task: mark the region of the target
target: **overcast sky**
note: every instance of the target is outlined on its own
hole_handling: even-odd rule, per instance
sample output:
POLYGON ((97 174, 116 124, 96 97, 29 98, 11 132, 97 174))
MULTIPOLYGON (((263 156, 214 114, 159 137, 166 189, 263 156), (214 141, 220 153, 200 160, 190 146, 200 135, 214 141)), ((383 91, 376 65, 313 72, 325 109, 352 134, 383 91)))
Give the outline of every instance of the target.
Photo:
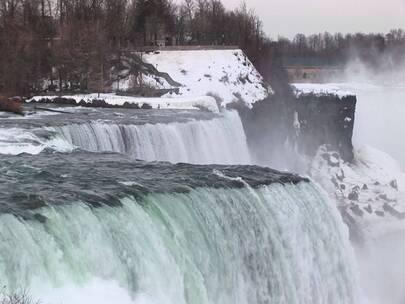
MULTIPOLYGON (((277 38, 279 35, 291 37, 297 33, 312 34, 326 31, 333 32, 341 32, 345 33, 352 32, 387 32, 391 29, 396 28, 401 28, 405 29, 405 0, 245 0, 248 7, 253 8, 263 21, 265 30, 268 35, 273 38, 277 38)), ((234 8, 240 5, 241 0, 223 0, 223 3, 229 8, 234 8)))

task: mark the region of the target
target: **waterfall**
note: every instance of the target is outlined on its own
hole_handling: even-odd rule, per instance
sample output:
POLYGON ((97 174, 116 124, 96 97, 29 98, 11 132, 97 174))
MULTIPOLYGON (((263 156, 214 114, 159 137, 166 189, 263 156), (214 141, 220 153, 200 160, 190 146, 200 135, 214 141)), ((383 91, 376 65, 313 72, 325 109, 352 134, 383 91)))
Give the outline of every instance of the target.
POLYGON ((40 208, 34 211, 45 221, 29 220, 9 214, 0 214, 0 283, 8 289, 28 288, 45 303, 89 303, 96 298, 106 304, 111 296, 114 302, 129 303, 206 304, 262 303, 283 304, 344 304, 357 303, 356 278, 347 232, 336 209, 312 183, 302 182, 296 185, 274 184, 257 188, 196 188, 188 192, 172 193, 151 193, 141 198, 126 197, 121 199, 122 207, 91 207, 84 201, 75 201, 40 208))
POLYGON ((241 119, 236 111, 228 111, 210 120, 191 120, 187 122, 181 122, 150 124, 120 124, 115 122, 95 121, 65 124, 61 126, 54 126, 27 128, 0 128, 0 154, 18 155, 23 153, 38 154, 47 149, 55 150, 61 152, 72 152, 75 147, 92 152, 115 152, 128 155, 134 159, 149 161, 167 161, 173 163, 214 164, 251 164, 251 159, 241 119))
POLYGON ((59 133, 70 143, 82 149, 95 152, 115 152, 127 154, 134 158, 149 161, 166 161, 174 163, 178 162, 200 164, 211 164, 215 163, 226 164, 247 164, 251 163, 246 138, 241 121, 237 111, 225 112, 223 117, 215 118, 211 120, 197 121, 198 120, 183 123, 132 125, 122 125, 98 122, 92 122, 84 124, 76 124, 53 128, 59 133))

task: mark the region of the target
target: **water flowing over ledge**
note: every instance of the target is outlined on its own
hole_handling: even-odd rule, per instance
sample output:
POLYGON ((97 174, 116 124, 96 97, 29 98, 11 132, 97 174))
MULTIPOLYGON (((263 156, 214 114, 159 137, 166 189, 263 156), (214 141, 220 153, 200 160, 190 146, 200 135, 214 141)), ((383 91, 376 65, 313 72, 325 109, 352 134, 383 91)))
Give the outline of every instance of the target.
POLYGON ((336 209, 314 185, 303 179, 264 168, 237 166, 205 166, 135 163, 122 156, 113 154, 95 154, 80 152, 76 156, 61 154, 41 154, 33 159, 27 155, 15 157, 6 156, 0 168, 2 178, 1 183, 2 202, 18 199, 19 204, 8 204, 21 209, 4 213, 0 216, 0 245, 2 256, 0 263, 0 282, 12 291, 22 286, 31 290, 42 299, 60 302, 72 292, 80 295, 89 285, 96 294, 107 292, 99 281, 117 285, 121 295, 134 303, 312 303, 344 304, 357 303, 357 284, 347 232, 336 209), (44 204, 24 206, 42 199, 44 204), (15 187, 18 182, 23 188, 15 187))
POLYGON ((85 201, 91 205, 99 206, 104 204, 114 206, 120 205, 120 199, 127 196, 142 197, 150 193, 186 193, 197 188, 240 188, 248 186, 254 188, 274 183, 287 184, 296 184, 302 181, 308 182, 308 180, 292 174, 279 172, 271 169, 252 166, 235 166, 213 165, 208 166, 184 164, 173 165, 168 163, 148 163, 140 161, 135 161, 128 157, 122 155, 110 153, 91 153, 83 151, 78 151, 68 154, 50 152, 37 155, 34 159, 31 155, 9 156, 2 156, 2 161, 0 165, 0 212, 13 212, 27 216, 23 211, 28 210, 34 210, 41 207, 75 201, 85 201))
POLYGON ((62 152, 70 152, 76 148, 94 152, 115 152, 128 155, 135 159, 139 159, 147 161, 168 161, 174 163, 178 162, 200 164, 250 164, 251 160, 246 138, 239 115, 234 110, 218 116, 214 116, 209 119, 200 120, 189 118, 182 122, 173 121, 166 123, 136 123, 144 118, 123 118, 105 115, 100 119, 89 121, 87 116, 77 121, 64 118, 61 126, 56 117, 36 121, 33 128, 29 123, 26 129, 18 128, 13 124, 10 128, 0 129, 0 154, 13 154, 17 155, 21 153, 37 154, 46 149, 50 149, 62 152))
POLYGON ((227 112, 223 117, 202 121, 193 121, 186 123, 154 124, 138 125, 123 125, 96 123, 78 124, 59 127, 53 129, 71 144, 88 151, 98 152, 102 151, 124 153, 134 158, 149 161, 168 161, 174 163, 178 162, 200 164, 211 164, 215 163, 226 164, 251 164, 246 138, 239 115, 235 112, 227 112))

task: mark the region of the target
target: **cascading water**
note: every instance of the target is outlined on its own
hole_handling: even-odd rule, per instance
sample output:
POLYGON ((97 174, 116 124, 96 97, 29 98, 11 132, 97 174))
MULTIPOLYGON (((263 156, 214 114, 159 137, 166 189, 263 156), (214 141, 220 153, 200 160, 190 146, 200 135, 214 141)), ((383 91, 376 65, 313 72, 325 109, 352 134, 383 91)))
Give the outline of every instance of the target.
POLYGON ((107 304, 113 293, 115 302, 130 303, 219 303, 330 304, 339 303, 346 304, 357 303, 356 277, 347 232, 336 209, 316 187, 306 180, 258 167, 234 167, 150 164, 134 162, 115 155, 78 154, 74 153, 69 155, 43 154, 33 160, 30 156, 6 157, 0 166, 0 205, 2 213, 0 217, 0 283, 9 290, 27 288, 47 303, 86 303, 96 300, 107 304))
POLYGON ((242 123, 236 111, 225 113, 223 117, 205 121, 194 121, 183 123, 132 125, 122 125, 101 123, 100 122, 62 126, 54 129, 72 144, 86 150, 97 152, 102 151, 124 153, 138 159, 149 161, 168 161, 174 163, 181 162, 199 164, 210 164, 214 163, 227 164, 247 164, 251 162, 242 123))
POLYGON ((185 122, 178 122, 134 125, 136 124, 100 121, 73 123, 68 123, 61 126, 52 126, 26 129, 16 128, 4 129, 0 131, 0 154, 17 154, 24 153, 37 154, 47 148, 69 153, 75 147, 94 152, 114 152, 126 154, 135 159, 150 161, 166 161, 174 163, 181 162, 199 164, 249 164, 251 161, 246 139, 241 120, 236 111, 229 111, 218 117, 208 120, 192 120, 185 122))

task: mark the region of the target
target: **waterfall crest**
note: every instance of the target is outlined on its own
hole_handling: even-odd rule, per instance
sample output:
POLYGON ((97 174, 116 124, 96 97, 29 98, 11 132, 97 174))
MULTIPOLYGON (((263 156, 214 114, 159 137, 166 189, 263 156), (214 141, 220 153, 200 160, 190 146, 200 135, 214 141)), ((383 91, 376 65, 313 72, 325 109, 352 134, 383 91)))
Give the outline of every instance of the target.
POLYGON ((48 291, 61 302, 73 289, 66 291, 65 286, 73 286, 74 293, 80 293, 86 284, 93 284, 93 289, 102 294, 104 286, 93 282, 115 282, 121 290, 126 290, 132 303, 219 303, 254 303, 345 304, 356 303, 356 282, 350 246, 345 228, 337 211, 311 183, 302 182, 297 185, 274 184, 257 188, 223 189, 197 188, 187 193, 149 194, 142 199, 129 197, 122 199, 122 206, 93 208, 84 202, 75 202, 41 208, 36 211, 45 221, 25 220, 6 213, 0 216, 0 249, 2 253, 0 263, 0 276, 2 284, 13 290, 22 286, 33 290, 38 297, 47 300, 48 291))
POLYGON ((223 117, 205 121, 193 121, 185 123, 132 125, 123 125, 94 122, 83 124, 76 124, 53 128, 71 144, 87 151, 100 152, 116 152, 129 155, 134 158, 149 161, 166 161, 174 163, 178 162, 200 164, 247 164, 251 162, 246 139, 242 124, 238 114, 234 111, 225 113, 223 117))
POLYGON ((235 111, 229 111, 209 120, 190 120, 186 122, 177 122, 150 124, 124 124, 102 120, 76 123, 70 123, 59 126, 54 125, 22 129, 16 127, 0 129, 0 154, 6 154, 17 155, 25 153, 37 155, 47 149, 70 153, 76 148, 92 152, 114 152, 128 155, 134 159, 149 161, 165 161, 173 163, 212 164, 251 164, 251 159, 244 130, 239 114, 235 111))

